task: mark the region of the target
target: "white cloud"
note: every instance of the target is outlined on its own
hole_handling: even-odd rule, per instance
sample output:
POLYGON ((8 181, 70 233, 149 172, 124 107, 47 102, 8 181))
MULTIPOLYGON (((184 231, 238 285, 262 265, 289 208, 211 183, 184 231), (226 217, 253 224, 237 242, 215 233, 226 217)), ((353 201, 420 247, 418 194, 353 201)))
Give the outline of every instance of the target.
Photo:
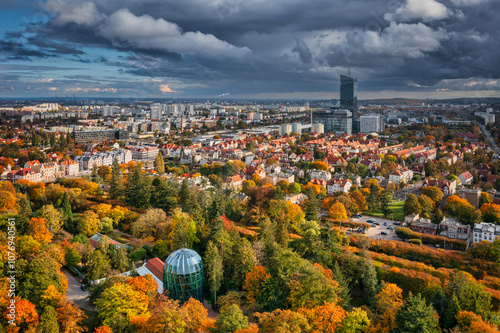
POLYGON ((176 93, 176 91, 172 90, 167 84, 163 84, 159 86, 160 91, 163 93, 176 93))
POLYGON ((185 54, 206 54, 214 56, 242 56, 251 52, 247 47, 240 48, 218 39, 214 35, 197 32, 183 32, 180 27, 175 24, 160 18, 156 19, 148 15, 136 16, 127 9, 121 9, 111 15, 99 29, 99 33, 103 36, 118 43, 126 43, 142 49, 156 49, 185 54))
POLYGON ((52 12, 57 14, 52 23, 59 26, 71 23, 75 23, 79 25, 92 26, 105 17, 97 11, 95 4, 91 2, 71 1, 67 2, 63 0, 49 0, 44 4, 44 8, 52 12))
POLYGON ((447 7, 440 3, 434 0, 406 0, 406 4, 396 10, 394 14, 388 14, 384 17, 390 21, 396 18, 405 21, 409 21, 417 19, 420 19, 426 22, 443 19, 448 17, 451 15, 451 11, 447 9, 447 7))
POLYGON ((156 19, 149 15, 136 16, 127 9, 120 9, 107 17, 99 12, 93 2, 78 2, 71 0, 67 3, 63 0, 49 0, 43 7, 56 14, 52 21, 54 25, 61 26, 66 24, 73 23, 94 28, 97 34, 110 40, 117 46, 131 46, 143 49, 151 49, 192 55, 199 54, 214 56, 240 57, 250 53, 250 49, 246 47, 237 47, 219 39, 211 34, 205 34, 199 31, 193 32, 184 32, 177 24, 169 22, 161 18, 156 19))
POLYGON ((366 52, 376 54, 383 54, 393 56, 398 56, 412 58, 418 58, 424 56, 424 52, 436 51, 440 46, 440 42, 448 37, 444 30, 434 30, 422 23, 412 24, 408 24, 391 22, 389 26, 380 33, 370 31, 366 32, 361 41, 359 41, 366 52))

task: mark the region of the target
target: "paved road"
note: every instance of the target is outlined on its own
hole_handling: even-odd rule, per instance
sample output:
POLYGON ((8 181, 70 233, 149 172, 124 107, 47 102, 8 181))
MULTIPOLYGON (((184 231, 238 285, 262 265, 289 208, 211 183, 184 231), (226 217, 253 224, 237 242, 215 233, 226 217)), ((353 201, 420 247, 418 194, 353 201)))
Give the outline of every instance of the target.
POLYGON ((496 154, 500 153, 500 149, 495 142, 494 139, 491 134, 487 129, 485 125, 477 123, 479 124, 477 124, 489 142, 491 147, 494 151, 496 154))
POLYGON ((70 274, 70 272, 65 269, 62 269, 63 274, 65 275, 68 282, 67 297, 69 301, 72 301, 81 308, 94 311, 94 308, 89 304, 88 299, 89 294, 88 291, 84 291, 80 289, 81 283, 74 276, 70 274))
POLYGON ((388 229, 390 225, 391 226, 398 227, 393 225, 395 221, 393 220, 375 217, 365 216, 364 215, 360 218, 353 218, 352 220, 356 222, 361 222, 368 223, 366 220, 373 219, 380 223, 380 226, 373 226, 366 231, 365 235, 370 238, 377 239, 394 240, 401 241, 401 239, 396 236, 395 232, 388 229), (382 230, 383 231, 387 232, 387 235, 381 235, 382 230), (383 226, 385 222, 388 226, 383 226))

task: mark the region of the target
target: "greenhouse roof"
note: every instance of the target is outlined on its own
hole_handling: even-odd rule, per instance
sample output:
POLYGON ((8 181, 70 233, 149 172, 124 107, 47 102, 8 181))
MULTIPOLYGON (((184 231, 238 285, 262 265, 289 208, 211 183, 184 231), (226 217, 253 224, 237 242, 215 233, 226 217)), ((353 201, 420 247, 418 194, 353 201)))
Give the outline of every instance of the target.
POLYGON ((181 274, 181 275, 194 273, 199 271, 201 266, 203 268, 202 258, 197 254, 199 253, 189 249, 183 248, 172 252, 165 262, 165 269, 168 273, 172 273, 181 274))

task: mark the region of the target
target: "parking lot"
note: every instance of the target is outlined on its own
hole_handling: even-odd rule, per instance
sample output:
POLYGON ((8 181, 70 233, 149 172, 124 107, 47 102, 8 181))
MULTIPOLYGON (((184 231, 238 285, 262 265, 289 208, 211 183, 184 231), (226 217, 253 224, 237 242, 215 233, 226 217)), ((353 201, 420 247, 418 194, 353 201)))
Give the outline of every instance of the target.
POLYGON ((365 235, 374 239, 396 240, 401 241, 396 235, 394 231, 389 229, 389 226, 398 227, 392 223, 396 222, 393 220, 381 218, 362 215, 361 218, 357 218, 353 217, 352 220, 356 222, 363 222, 372 225, 366 232, 365 235), (374 220, 381 224, 375 226, 371 223, 367 222, 369 220, 374 220), (383 235, 380 233, 384 231, 388 234, 387 235, 383 235), (385 223, 388 225, 384 226, 384 224, 385 223))

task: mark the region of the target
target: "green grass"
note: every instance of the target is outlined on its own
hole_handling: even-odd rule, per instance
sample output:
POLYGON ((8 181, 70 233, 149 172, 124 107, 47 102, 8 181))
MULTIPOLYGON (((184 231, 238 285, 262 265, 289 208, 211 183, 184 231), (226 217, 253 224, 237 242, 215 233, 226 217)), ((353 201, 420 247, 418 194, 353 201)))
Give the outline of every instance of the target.
MULTIPOLYGON (((400 221, 404 221, 404 216, 405 218, 403 211, 404 201, 393 200, 391 203, 390 207, 393 213, 392 214, 393 219, 396 220, 400 221)), ((380 210, 378 210, 373 213, 368 211, 363 213, 366 215, 382 218, 384 217, 380 210)), ((391 216, 388 217, 391 218, 391 216)))

